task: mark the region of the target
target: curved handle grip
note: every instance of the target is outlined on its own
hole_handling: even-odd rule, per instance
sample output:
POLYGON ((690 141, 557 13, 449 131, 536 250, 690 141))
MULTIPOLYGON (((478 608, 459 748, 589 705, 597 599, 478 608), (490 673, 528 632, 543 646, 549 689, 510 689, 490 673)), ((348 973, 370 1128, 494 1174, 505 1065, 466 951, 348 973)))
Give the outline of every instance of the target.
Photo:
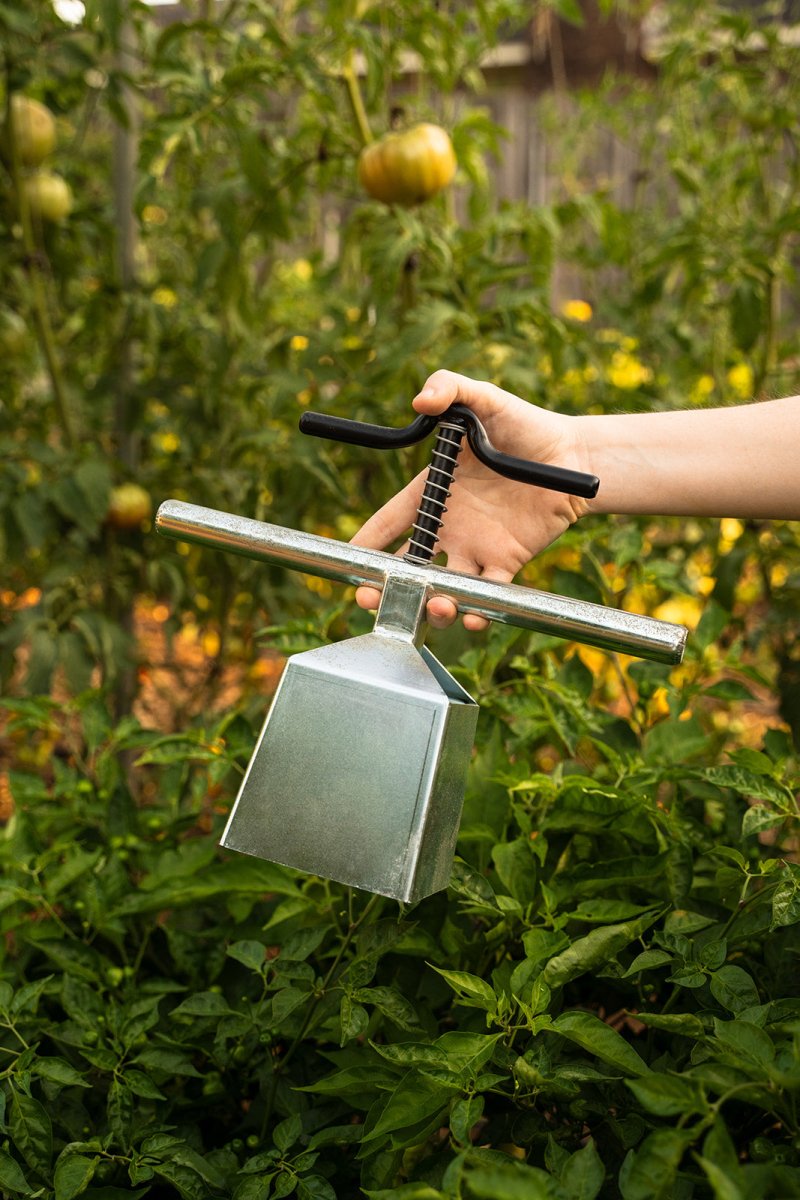
POLYGON ((468 407, 455 403, 444 413, 437 416, 420 415, 409 425, 398 428, 375 425, 316 412, 306 412, 301 417, 299 426, 302 433, 375 449, 398 449, 407 447, 425 438, 443 421, 455 420, 465 428, 470 447, 477 459, 498 474, 513 480, 590 499, 597 494, 600 480, 594 475, 516 457, 497 450, 491 442, 482 423, 468 407))

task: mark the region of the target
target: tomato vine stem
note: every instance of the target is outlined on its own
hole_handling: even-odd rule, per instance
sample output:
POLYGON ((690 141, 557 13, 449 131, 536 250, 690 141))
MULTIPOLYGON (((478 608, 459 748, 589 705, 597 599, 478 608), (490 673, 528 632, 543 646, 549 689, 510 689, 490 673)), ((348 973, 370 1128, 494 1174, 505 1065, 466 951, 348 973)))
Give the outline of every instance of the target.
POLYGON ((30 285, 32 310, 37 337, 45 362, 61 424, 69 449, 75 449, 78 441, 58 355, 43 282, 41 267, 41 250, 34 231, 30 208, 24 190, 21 164, 16 134, 13 106, 12 63, 6 58, 6 95, 5 122, 8 135, 8 168, 17 202, 26 262, 26 271, 30 285))
POLYGON ((353 115, 363 146, 369 146, 374 140, 354 64, 354 53, 351 51, 347 64, 342 69, 341 74, 345 84, 353 115))

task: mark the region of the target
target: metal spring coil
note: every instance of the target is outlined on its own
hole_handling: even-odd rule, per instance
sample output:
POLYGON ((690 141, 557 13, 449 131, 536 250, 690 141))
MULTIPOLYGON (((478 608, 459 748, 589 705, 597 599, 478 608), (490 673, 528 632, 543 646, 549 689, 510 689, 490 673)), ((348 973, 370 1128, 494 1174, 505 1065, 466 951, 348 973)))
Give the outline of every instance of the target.
POLYGON ((409 549, 404 556, 404 561, 427 566, 433 557, 439 538, 437 532, 443 525, 443 517, 447 510, 445 502, 449 495, 462 442, 467 430, 462 424, 454 422, 442 422, 439 427, 426 480, 409 541, 409 549))

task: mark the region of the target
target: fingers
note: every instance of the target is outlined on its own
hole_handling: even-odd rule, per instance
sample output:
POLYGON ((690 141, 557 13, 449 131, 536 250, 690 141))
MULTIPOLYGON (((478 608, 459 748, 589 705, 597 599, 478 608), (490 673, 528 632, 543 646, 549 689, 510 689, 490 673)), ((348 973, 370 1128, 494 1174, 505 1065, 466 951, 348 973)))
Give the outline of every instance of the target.
MULTIPOLYGON (((432 628, 441 629, 447 628, 455 621, 458 611, 455 603, 444 596, 434 596, 427 604, 427 620, 432 628)), ((377 610, 380 602, 381 594, 379 589, 367 586, 357 588, 355 598, 359 607, 372 611, 377 610)))
MULTIPOLYGON (((514 577, 513 573, 503 568, 495 566, 487 566, 481 572, 481 578, 501 583, 511 583, 514 577)), ((479 616, 475 614, 465 614, 463 618, 464 628, 470 632, 479 632, 487 628, 490 623, 488 619, 479 616)))
POLYGON ((425 473, 421 473, 371 516, 350 540, 351 544, 371 549, 384 549, 387 545, 406 532, 413 523, 421 495, 425 473))
MULTIPOLYGON (((450 556, 448 560, 448 569, 462 573, 475 575, 488 580, 501 583, 511 583, 514 577, 512 573, 502 567, 490 566, 481 571, 477 563, 464 557, 450 556)), ((445 629, 454 623, 458 614, 457 605, 445 595, 438 595, 431 598, 427 606, 427 619, 432 628, 445 629)), ((356 603, 363 609, 376 610, 380 602, 381 593, 379 589, 363 585, 356 590, 356 603)), ((479 632, 485 630, 490 624, 489 620, 478 615, 468 613, 463 616, 463 627, 470 632, 479 632)))
POLYGON ((496 413, 511 400, 519 402, 518 398, 489 383, 475 380, 448 370, 441 369, 433 373, 428 379, 420 392, 411 403, 417 411, 433 415, 441 413, 454 403, 463 403, 473 409, 479 418, 486 419, 496 413))
POLYGON ((373 611, 377 610, 380 601, 381 593, 380 589, 367 586, 362 586, 357 588, 355 595, 356 602, 359 607, 366 610, 373 611))

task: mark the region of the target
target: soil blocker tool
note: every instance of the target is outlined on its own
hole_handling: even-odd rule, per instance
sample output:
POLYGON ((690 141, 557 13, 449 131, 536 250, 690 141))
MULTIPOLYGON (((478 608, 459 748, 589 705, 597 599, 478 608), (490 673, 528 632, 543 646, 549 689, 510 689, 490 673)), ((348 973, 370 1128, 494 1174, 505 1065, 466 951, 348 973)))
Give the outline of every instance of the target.
POLYGON ((480 462, 513 480, 591 498, 600 482, 593 476, 502 454, 491 445, 484 428, 467 407, 454 405, 439 417, 419 416, 407 427, 394 429, 308 412, 300 420, 303 433, 379 449, 405 448, 438 430, 407 554, 398 556, 173 500, 162 503, 156 518, 157 531, 169 537, 218 548, 348 584, 373 584, 383 589, 373 632, 289 658, 221 840, 226 847, 408 903, 448 887, 479 706, 423 644, 426 604, 433 595, 447 595, 461 612, 672 665, 681 660, 687 632, 682 626, 516 585, 501 584, 431 565, 464 436, 480 462))

